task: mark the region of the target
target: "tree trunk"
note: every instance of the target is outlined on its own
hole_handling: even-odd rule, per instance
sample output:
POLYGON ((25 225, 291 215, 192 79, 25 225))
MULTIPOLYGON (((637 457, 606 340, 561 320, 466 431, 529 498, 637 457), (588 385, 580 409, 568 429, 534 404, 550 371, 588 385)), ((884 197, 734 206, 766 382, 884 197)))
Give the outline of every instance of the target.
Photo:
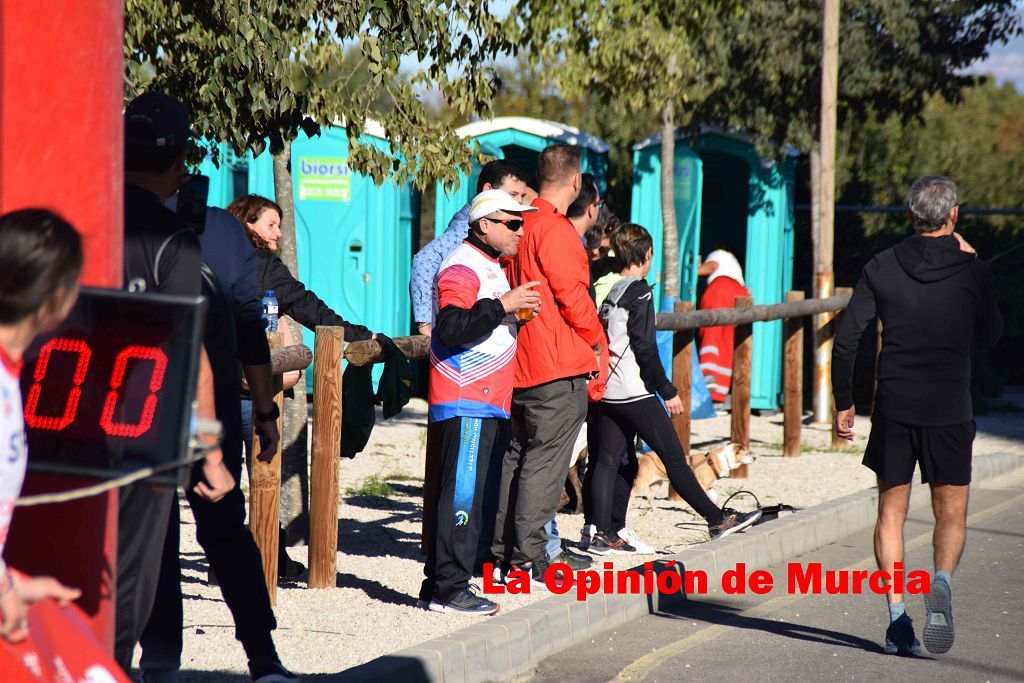
POLYGON ((817 275, 820 271, 821 217, 821 158, 820 149, 816 145, 810 152, 811 215, 811 226, 812 258, 810 280, 812 284, 812 298, 817 297, 817 275))
MULTIPOLYGON (((284 397, 284 428, 282 436, 281 522, 286 530, 286 543, 291 544, 308 538, 308 440, 305 371, 295 386, 293 398, 284 397)), ((298 278, 293 187, 290 166, 290 143, 284 150, 274 156, 273 163, 275 198, 283 213, 281 224, 282 238, 278 241, 282 260, 294 276, 298 278)), ((295 340, 302 340, 302 326, 283 315, 280 320, 289 326, 295 340)))
MULTIPOLYGON (((678 232, 674 193, 675 123, 674 103, 670 98, 663 106, 661 114, 662 125, 661 130, 661 174, 660 178, 663 233, 663 297, 679 298, 680 289, 680 274, 678 232)), ((656 306, 660 307, 660 302, 656 302, 656 306)))

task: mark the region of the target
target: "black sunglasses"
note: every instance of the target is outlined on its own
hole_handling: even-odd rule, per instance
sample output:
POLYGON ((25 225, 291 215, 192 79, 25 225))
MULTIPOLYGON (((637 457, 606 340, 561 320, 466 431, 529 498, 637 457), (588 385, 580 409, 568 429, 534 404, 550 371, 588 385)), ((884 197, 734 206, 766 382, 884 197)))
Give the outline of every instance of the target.
POLYGON ((510 219, 502 220, 487 218, 490 222, 503 224, 508 229, 513 232, 516 232, 522 228, 524 223, 523 219, 510 219))

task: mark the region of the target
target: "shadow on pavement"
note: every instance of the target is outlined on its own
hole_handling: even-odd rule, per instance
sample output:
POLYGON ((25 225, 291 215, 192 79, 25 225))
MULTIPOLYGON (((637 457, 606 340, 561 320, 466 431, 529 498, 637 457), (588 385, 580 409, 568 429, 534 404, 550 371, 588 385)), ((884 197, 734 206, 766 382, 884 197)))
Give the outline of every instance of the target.
MULTIPOLYGON (((390 680, 403 683, 424 683, 431 680, 420 662, 409 658, 391 655, 387 655, 374 661, 339 673, 301 674, 301 680, 305 683, 330 683, 356 679, 363 680, 390 680)), ((181 670, 179 680, 183 683, 248 683, 252 680, 249 676, 236 673, 219 671, 207 672, 191 670, 181 670)))
POLYGON ((821 643, 834 646, 854 648, 880 654, 884 651, 879 643, 838 631, 743 615, 739 608, 707 601, 687 600, 678 606, 655 614, 654 616, 669 619, 698 619, 707 623, 751 630, 756 630, 800 640, 821 643))

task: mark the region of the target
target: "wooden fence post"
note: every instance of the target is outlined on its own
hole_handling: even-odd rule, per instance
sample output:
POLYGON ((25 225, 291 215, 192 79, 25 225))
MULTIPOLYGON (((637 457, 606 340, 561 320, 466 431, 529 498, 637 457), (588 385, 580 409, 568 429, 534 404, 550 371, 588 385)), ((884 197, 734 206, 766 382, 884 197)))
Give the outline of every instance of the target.
MULTIPOLYGON (((736 325, 734 333, 734 351, 731 384, 731 399, 732 403, 731 420, 731 441, 749 450, 750 417, 752 346, 752 324, 736 325)), ((746 308, 753 306, 753 299, 749 297, 736 297, 735 308, 746 308)), ((736 478, 745 478, 749 475, 745 463, 733 471, 731 477, 736 478)))
MULTIPOLYGON (((673 351, 672 380, 684 407, 683 413, 672 417, 672 422, 678 439, 682 447, 684 455, 688 457, 690 453, 691 408, 691 380, 693 368, 692 349, 694 335, 692 330, 678 330, 673 333, 673 351)), ((692 301, 675 302, 674 313, 684 313, 690 311, 693 306, 692 301)))
MULTIPOLYGON (((804 319, 795 317, 786 319, 784 326, 784 355, 783 382, 784 425, 783 454, 787 457, 799 457, 801 453, 801 433, 803 402, 802 384, 803 380, 803 337, 804 319)), ((789 291, 786 296, 786 301, 791 302, 804 300, 804 291, 789 291)))
MULTIPOLYGON (((834 449, 847 449, 851 443, 846 440, 839 437, 835 430, 834 418, 831 430, 831 447, 834 449)), ((839 323, 845 311, 838 311, 832 321, 833 330, 831 335, 834 340, 837 331, 839 323)), ((836 295, 852 295, 853 289, 846 287, 836 288, 836 295)), ((834 402, 830 396, 831 403, 833 418, 835 414, 834 402)), ((832 345, 830 340, 830 347, 832 345)))
POLYGON ((310 485, 310 534, 308 588, 335 587, 338 537, 338 512, 339 462, 341 442, 342 400, 342 362, 344 350, 344 328, 317 326, 315 340, 312 454, 310 485))
MULTIPOLYGON (((261 554, 265 579, 271 604, 276 604, 276 591, 278 576, 281 470, 281 444, 280 441, 269 463, 255 457, 249 458, 249 520, 250 530, 261 554)), ((282 375, 278 374, 274 376, 274 399, 279 411, 283 411, 282 375)), ((267 334, 269 346, 273 349, 281 347, 283 343, 281 332, 267 334)), ((254 430, 250 437, 254 452, 260 452, 258 437, 254 430)), ((279 416, 277 423, 279 433, 283 433, 283 418, 279 416)))

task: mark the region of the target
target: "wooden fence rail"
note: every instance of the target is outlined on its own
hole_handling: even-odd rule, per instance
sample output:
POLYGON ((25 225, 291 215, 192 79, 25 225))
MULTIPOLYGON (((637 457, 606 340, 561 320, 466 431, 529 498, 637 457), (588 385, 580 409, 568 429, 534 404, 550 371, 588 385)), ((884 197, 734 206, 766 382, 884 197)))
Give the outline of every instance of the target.
POLYGON ((730 326, 792 318, 799 318, 843 309, 849 304, 850 294, 842 294, 823 299, 802 300, 770 305, 756 305, 740 309, 734 308, 710 309, 687 312, 662 313, 657 315, 656 325, 658 330, 676 331, 703 327, 730 326))

